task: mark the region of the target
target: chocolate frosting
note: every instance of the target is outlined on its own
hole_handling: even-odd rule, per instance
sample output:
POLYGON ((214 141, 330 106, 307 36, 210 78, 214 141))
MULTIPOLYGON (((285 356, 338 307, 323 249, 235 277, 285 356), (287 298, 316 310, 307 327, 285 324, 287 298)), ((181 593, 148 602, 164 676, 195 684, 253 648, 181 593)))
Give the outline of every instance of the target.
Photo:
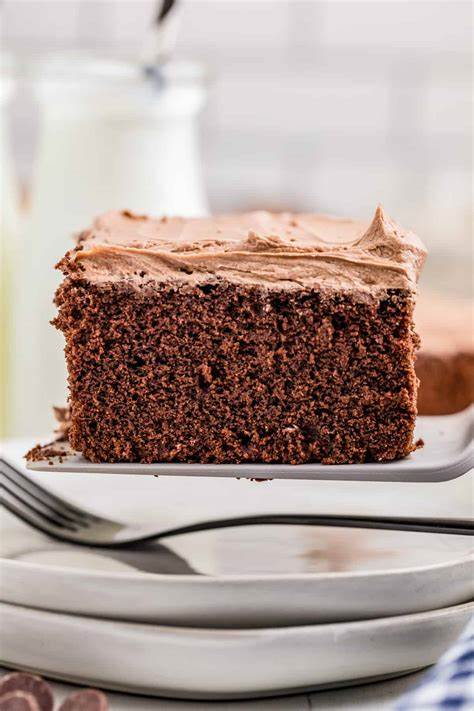
POLYGON ((403 288, 414 290, 427 251, 414 233, 406 231, 390 219, 379 205, 370 225, 350 220, 308 214, 272 213, 261 211, 210 218, 150 218, 125 211, 108 213, 96 219, 91 228, 78 235, 76 248, 67 254, 58 266, 66 273, 76 273, 92 282, 125 280, 137 284, 148 280, 198 283, 216 278, 277 288, 298 288, 323 287, 340 289, 371 290, 378 288, 403 288))

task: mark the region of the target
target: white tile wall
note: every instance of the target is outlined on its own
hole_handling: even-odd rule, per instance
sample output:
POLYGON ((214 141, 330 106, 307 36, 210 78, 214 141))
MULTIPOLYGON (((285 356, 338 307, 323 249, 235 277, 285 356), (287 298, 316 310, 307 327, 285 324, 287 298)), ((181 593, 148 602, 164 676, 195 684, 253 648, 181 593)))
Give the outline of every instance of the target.
POLYGON ((397 2, 385 0, 373 1, 355 1, 350 2, 328 2, 323 23, 321 38, 322 44, 334 46, 356 46, 362 49, 374 45, 399 49, 430 50, 440 49, 445 51, 456 50, 470 51, 471 42, 469 1, 463 0, 401 0, 397 2))
POLYGON ((278 76, 273 72, 260 71, 257 75, 244 75, 230 71, 219 79, 216 87, 213 113, 209 120, 226 129, 238 128, 243 131, 270 132, 280 136, 299 134, 312 136, 322 131, 333 131, 347 133, 385 132, 389 128, 390 88, 380 82, 347 81, 335 83, 322 78, 309 75, 286 77, 278 76))
POLYGON ((77 25, 79 5, 75 2, 58 2, 58 0, 45 0, 40 2, 36 0, 7 0, 2 6, 3 18, 3 28, 7 38, 15 44, 15 40, 25 45, 29 42, 36 43, 65 44, 75 40, 77 32, 77 25))
POLYGON ((429 134, 442 134, 446 133, 457 134, 469 134, 472 130, 473 123, 472 102, 472 94, 467 86, 445 86, 435 85, 427 87, 424 97, 422 122, 424 130, 429 134))
POLYGON ((365 218, 373 214, 378 203, 385 204, 389 210, 390 205, 394 203, 400 191, 400 181, 401 177, 395 166, 363 163, 349 165, 345 162, 327 159, 320 162, 313 170, 306 187, 308 198, 308 202, 312 202, 317 210, 332 213, 340 209, 339 194, 345 194, 345 214, 365 218), (359 179, 362 173, 364 180, 359 179))
POLYGON ((289 42, 288 26, 291 9, 291 2, 264 0, 187 0, 180 41, 180 47, 191 47, 195 50, 211 55, 233 55, 238 57, 250 50, 252 54, 259 52, 263 64, 267 54, 280 54, 287 51, 289 42))
MULTIPOLYGON (((121 3, 111 2, 102 10, 103 16, 107 19, 112 16, 112 27, 109 35, 112 40, 118 43, 123 42, 127 44, 133 43, 139 44, 140 40, 147 25, 152 22, 154 8, 157 3, 149 2, 143 2, 141 0, 132 4, 128 2, 121 3)), ((92 2, 88 2, 90 13, 96 3, 92 2)), ((107 30, 104 31, 108 34, 107 30)))
MULTIPOLYGON (((472 16, 470 2, 457 0, 225 0, 186 0, 177 54, 205 60, 214 76, 208 104, 202 118, 202 139, 206 179, 213 209, 224 210, 263 205, 326 210, 365 217, 380 199, 396 217, 417 229, 436 252, 469 252, 471 222, 470 199, 472 160, 472 16)), ((137 53, 156 3, 150 0, 4 0, 2 31, 5 46, 18 50, 76 46, 102 48, 125 54, 137 53)), ((23 98, 15 108, 16 152, 22 174, 27 175, 31 151, 32 120, 23 98)))

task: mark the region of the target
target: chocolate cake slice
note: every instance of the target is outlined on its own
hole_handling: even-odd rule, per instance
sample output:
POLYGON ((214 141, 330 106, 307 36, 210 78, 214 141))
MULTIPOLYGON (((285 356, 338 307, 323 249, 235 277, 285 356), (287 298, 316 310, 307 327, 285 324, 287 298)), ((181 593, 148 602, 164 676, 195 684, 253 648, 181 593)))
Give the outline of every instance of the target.
POLYGON ((77 245, 58 265, 66 276, 55 297, 59 312, 54 324, 65 334, 71 409, 69 436, 72 447, 94 462, 325 463, 383 462, 403 457, 412 451, 417 389, 414 362, 418 340, 412 327, 417 278, 426 253, 417 237, 394 224, 378 207, 371 225, 316 215, 258 212, 208 219, 150 218, 125 212, 105 214, 78 237, 77 245))

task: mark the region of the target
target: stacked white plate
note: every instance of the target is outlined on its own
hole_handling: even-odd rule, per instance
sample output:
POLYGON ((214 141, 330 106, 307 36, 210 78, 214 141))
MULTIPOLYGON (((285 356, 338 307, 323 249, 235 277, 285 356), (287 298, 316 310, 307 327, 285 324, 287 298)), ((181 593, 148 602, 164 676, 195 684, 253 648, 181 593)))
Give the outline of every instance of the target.
MULTIPOLYGON (((5 666, 33 670, 50 677, 112 689, 174 697, 215 699, 267 696, 341 685, 400 674, 432 664, 455 640, 472 614, 474 567, 471 539, 459 536, 299 526, 269 526, 216 530, 166 539, 164 543, 128 551, 85 550, 53 543, 4 513, 0 564, 2 659, 5 666)), ((371 512, 361 505, 367 498, 383 514, 382 502, 390 498, 390 507, 410 515, 410 502, 420 494, 422 484, 405 485, 275 481, 262 484, 247 481, 62 474, 30 474, 75 501, 101 513, 132 520, 179 524, 206 519, 217 512, 221 515, 279 512, 329 512, 336 496, 339 511, 350 506, 360 514, 371 512)), ((17 460, 29 443, 10 444, 6 453, 17 460)))

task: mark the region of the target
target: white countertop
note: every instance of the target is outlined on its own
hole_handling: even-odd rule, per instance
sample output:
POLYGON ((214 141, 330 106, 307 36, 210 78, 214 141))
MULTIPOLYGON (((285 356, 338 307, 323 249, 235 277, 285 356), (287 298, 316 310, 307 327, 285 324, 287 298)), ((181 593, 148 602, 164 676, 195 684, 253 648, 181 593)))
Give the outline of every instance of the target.
MULTIPOLYGON (((184 701, 146 697, 140 697, 106 691, 111 711, 200 711, 206 709, 214 711, 314 711, 351 711, 355 709, 367 711, 388 711, 399 697, 420 681, 425 672, 417 672, 396 679, 342 689, 269 699, 225 702, 184 701)), ((76 691, 80 687, 57 682, 51 682, 57 706, 70 693, 76 691)), ((0 676, 8 672, 4 669, 0 669, 0 676)))

